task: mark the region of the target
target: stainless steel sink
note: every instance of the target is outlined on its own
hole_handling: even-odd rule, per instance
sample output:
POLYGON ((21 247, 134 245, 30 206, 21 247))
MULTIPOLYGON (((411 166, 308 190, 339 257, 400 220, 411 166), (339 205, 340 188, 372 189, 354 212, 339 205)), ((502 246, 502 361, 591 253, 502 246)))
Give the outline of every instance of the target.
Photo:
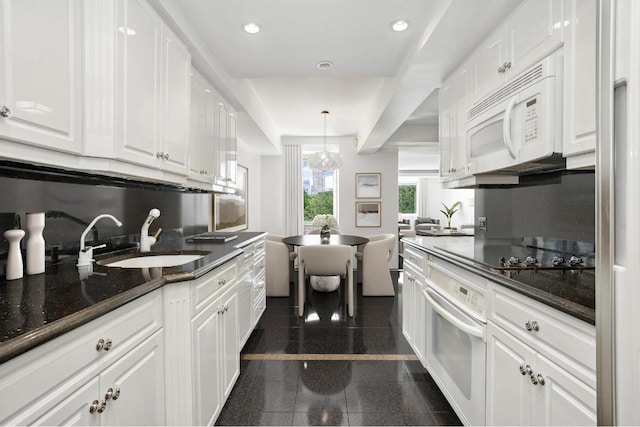
POLYGON ((108 267, 133 268, 173 267, 183 265, 201 258, 210 252, 198 251, 182 251, 180 252, 167 252, 145 253, 140 253, 129 255, 119 256, 97 261, 97 264, 108 267))

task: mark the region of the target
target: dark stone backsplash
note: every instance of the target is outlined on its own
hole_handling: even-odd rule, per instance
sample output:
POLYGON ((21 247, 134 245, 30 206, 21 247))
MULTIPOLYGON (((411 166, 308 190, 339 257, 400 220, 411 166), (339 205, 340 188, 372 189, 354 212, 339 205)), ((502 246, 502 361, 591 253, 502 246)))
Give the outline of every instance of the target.
POLYGON ((522 176, 518 186, 511 187, 476 189, 475 194, 475 205, 476 225, 480 216, 487 216, 487 232, 476 229, 476 238, 517 238, 531 236, 541 236, 595 243, 595 173, 591 171, 565 171, 538 175, 522 176))
MULTIPOLYGON (((96 225, 99 242, 118 241, 126 245, 135 244, 139 239, 140 229, 151 208, 158 208, 162 213, 150 227, 150 233, 154 233, 159 227, 163 229, 160 239, 174 237, 176 233, 187 235, 207 231, 211 206, 211 193, 189 192, 166 186, 138 183, 89 175, 56 174, 46 170, 35 170, 27 166, 23 171, 20 166, 0 164, 0 236, 7 229, 13 228, 15 222, 21 223, 22 229, 26 229, 25 212, 46 212, 44 235, 48 255, 53 247, 62 253, 77 253, 80 235, 89 223, 99 214, 108 213, 119 219, 124 224, 119 228, 109 219, 101 219, 96 225)), ((7 258, 8 242, 0 237, 0 259, 7 258)), ((88 232, 86 242, 93 242, 94 233, 88 232)), ((26 235, 21 244, 25 248, 26 235)))

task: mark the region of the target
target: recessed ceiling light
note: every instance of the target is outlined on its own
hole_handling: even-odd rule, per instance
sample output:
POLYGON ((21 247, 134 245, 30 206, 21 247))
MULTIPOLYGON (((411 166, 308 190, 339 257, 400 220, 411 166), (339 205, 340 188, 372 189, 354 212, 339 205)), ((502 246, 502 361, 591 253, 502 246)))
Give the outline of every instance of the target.
POLYGON ((243 23, 242 27, 245 32, 249 34, 256 34, 260 32, 261 30, 261 26, 256 23, 252 22, 249 22, 244 24, 243 23))
POLYGON ((397 19, 392 22, 391 25, 392 30, 393 30, 397 32, 401 32, 407 30, 410 24, 409 20, 403 19, 397 19))
POLYGON ((330 61, 321 61, 316 64, 317 69, 326 70, 333 68, 334 64, 330 61))

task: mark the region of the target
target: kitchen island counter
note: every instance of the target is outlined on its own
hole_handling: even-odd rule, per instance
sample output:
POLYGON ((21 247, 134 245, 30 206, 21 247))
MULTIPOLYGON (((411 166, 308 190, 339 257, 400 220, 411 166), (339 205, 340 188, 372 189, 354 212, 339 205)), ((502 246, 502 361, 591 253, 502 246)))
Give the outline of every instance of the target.
MULTIPOLYGON (((69 258, 54 264, 47 264, 45 273, 10 281, 0 280, 0 364, 105 314, 161 287, 176 282, 196 279, 243 253, 242 248, 263 237, 267 233, 259 232, 237 232, 238 238, 227 243, 205 244, 186 243, 184 238, 157 242, 150 253, 168 251, 200 251, 209 253, 199 259, 179 266, 159 269, 129 268, 125 269, 102 266, 95 262, 86 278, 81 278, 75 259, 69 258)), ((138 253, 138 248, 111 253, 94 254, 96 261, 113 257, 138 253)))
POLYGON ((411 246, 457 265, 503 286, 591 324, 595 324, 595 270, 589 269, 577 271, 568 270, 564 271, 551 270, 523 271, 515 272, 489 268, 483 264, 472 260, 475 252, 497 242, 477 239, 473 237, 437 237, 417 236, 402 239, 404 244, 411 246))

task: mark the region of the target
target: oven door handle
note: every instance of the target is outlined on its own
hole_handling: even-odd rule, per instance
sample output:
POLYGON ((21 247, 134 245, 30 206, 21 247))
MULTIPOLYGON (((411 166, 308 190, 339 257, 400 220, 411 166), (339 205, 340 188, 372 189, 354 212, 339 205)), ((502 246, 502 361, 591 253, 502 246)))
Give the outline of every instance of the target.
POLYGON ((427 300, 432 306, 435 311, 456 327, 469 335, 482 339, 484 339, 484 331, 482 327, 478 326, 473 326, 460 320, 439 304, 435 300, 432 295, 437 296, 428 286, 425 290, 424 294, 427 300))

